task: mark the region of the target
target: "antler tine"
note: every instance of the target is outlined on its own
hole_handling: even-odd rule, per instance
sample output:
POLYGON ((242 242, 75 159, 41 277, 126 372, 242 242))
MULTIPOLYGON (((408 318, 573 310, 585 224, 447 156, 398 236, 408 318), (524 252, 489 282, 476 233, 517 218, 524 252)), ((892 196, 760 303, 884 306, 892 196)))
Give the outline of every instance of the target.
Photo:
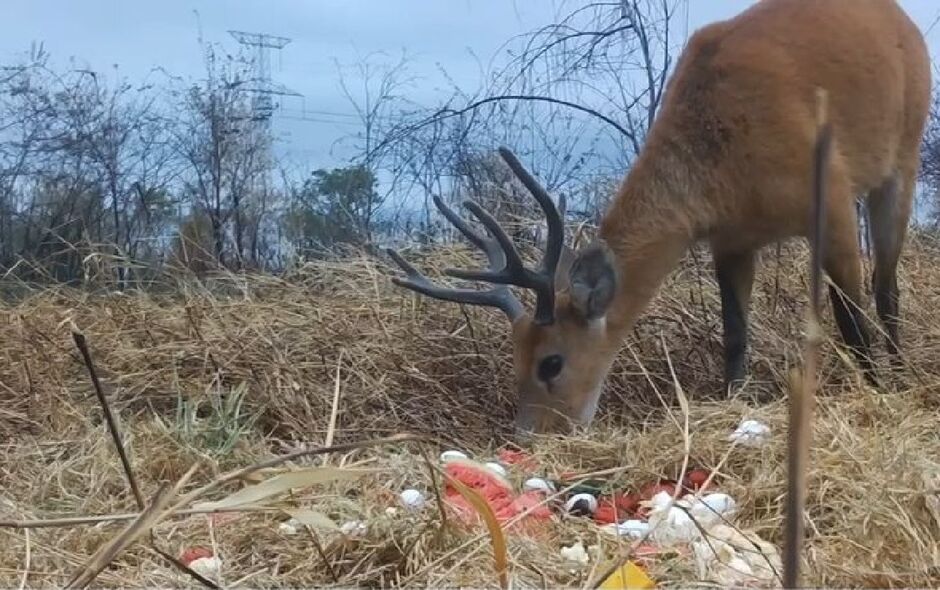
POLYGON ((560 214, 551 197, 548 193, 528 171, 508 148, 500 147, 499 152, 510 168, 535 198, 545 214, 548 228, 548 237, 545 256, 543 263, 543 269, 553 275, 559 261, 563 245, 564 225, 560 214))
POLYGON ((413 266, 405 260, 393 249, 387 247, 386 252, 392 259, 407 275, 407 279, 392 278, 393 283, 399 286, 436 299, 458 303, 499 308, 513 321, 522 315, 524 308, 519 301, 506 286, 499 286, 489 290, 481 291, 470 289, 462 289, 446 288, 435 284, 413 266))
POLYGON ((508 166, 536 199, 546 217, 548 233, 545 252, 542 263, 542 272, 546 280, 542 281, 548 287, 537 290, 537 306, 535 318, 538 323, 552 323, 554 311, 554 278, 561 255, 564 243, 564 226, 562 218, 550 195, 526 169, 512 152, 507 147, 500 147, 498 151, 508 166))
POLYGON ((456 278, 489 282, 497 284, 513 284, 502 279, 507 273, 507 269, 516 269, 522 267, 522 262, 511 242, 496 222, 471 201, 464 201, 464 205, 479 218, 481 214, 489 219, 481 219, 486 227, 494 234, 495 239, 486 238, 472 229, 468 223, 448 206, 443 201, 440 197, 435 195, 432 200, 444 216, 469 240, 486 254, 489 262, 489 271, 475 271, 460 269, 445 269, 444 274, 456 278))
POLYGON ((468 223, 448 206, 444 202, 438 195, 434 195, 432 199, 435 205, 448 221, 455 227, 469 240, 480 249, 486 251, 489 240, 472 229, 468 223))
POLYGON ((526 268, 512 241, 495 218, 486 211, 477 203, 467 200, 464 205, 484 226, 494 238, 485 240, 485 249, 490 257, 491 263, 489 270, 444 269, 444 273, 449 276, 466 280, 487 282, 495 284, 510 285, 532 290, 536 293, 536 308, 534 317, 537 322, 543 324, 551 323, 554 315, 554 292, 553 275, 546 272, 536 272, 526 268), (493 251, 500 252, 504 261, 502 268, 497 263, 493 251))
MULTIPOLYGON (((434 298, 461 303, 499 307, 514 321, 523 313, 522 305, 509 289, 509 285, 530 289, 536 293, 537 299, 534 320, 541 324, 552 323, 554 314, 554 276, 562 252, 564 228, 561 215, 548 194, 508 149, 500 147, 500 153, 511 169, 538 201, 546 216, 548 228, 548 241, 540 272, 526 268, 516 247, 496 219, 475 202, 467 200, 463 204, 481 223, 492 237, 488 238, 473 230, 469 224, 435 195, 433 201, 444 217, 475 245, 486 253, 489 263, 488 270, 445 269, 445 275, 465 280, 488 282, 498 286, 486 291, 445 288, 433 283, 392 249, 387 249, 387 253, 407 275, 406 279, 393 279, 394 284, 434 298)), ((562 197, 561 206, 565 206, 562 197)))
POLYGON ((518 286, 523 288, 536 289, 541 288, 540 276, 526 269, 519 254, 511 240, 496 220, 477 203, 467 200, 464 205, 484 226, 494 238, 486 241, 488 247, 495 247, 500 251, 504 264, 501 269, 497 264, 492 264, 490 271, 477 271, 458 269, 446 269, 445 274, 458 278, 518 286))

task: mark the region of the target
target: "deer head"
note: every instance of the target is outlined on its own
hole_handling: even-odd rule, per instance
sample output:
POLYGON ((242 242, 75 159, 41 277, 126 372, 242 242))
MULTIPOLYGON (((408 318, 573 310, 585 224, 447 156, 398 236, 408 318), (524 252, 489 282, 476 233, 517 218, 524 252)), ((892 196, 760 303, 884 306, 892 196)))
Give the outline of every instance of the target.
POLYGON ((602 383, 618 348, 617 341, 608 334, 606 316, 617 290, 617 276, 611 253, 600 240, 574 254, 564 243, 564 226, 562 216, 549 195, 508 149, 500 148, 499 153, 513 172, 537 201, 546 217, 548 231, 544 253, 539 269, 526 268, 513 243, 495 219, 478 204, 468 200, 462 203, 488 232, 489 237, 479 233, 437 197, 433 201, 443 215, 471 242, 486 254, 490 266, 485 270, 446 269, 445 274, 451 277, 492 284, 488 290, 446 288, 435 284, 393 250, 387 252, 407 276, 393 279, 397 285, 439 300, 500 308, 512 323, 513 355, 518 401, 515 425, 519 434, 557 432, 574 424, 587 425, 595 415, 602 383), (534 312, 530 314, 512 292, 510 286, 532 290, 537 297, 534 312))

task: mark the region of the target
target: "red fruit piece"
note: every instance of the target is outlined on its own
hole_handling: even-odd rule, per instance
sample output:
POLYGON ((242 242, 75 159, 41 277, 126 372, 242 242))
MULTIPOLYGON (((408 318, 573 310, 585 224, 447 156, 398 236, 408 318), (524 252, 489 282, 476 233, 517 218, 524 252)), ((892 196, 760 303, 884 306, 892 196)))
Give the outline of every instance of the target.
MULTIPOLYGON (((445 471, 450 478, 459 482, 478 493, 489 505, 499 519, 509 518, 515 514, 511 507, 513 500, 513 491, 509 483, 482 465, 471 461, 450 461, 445 467, 445 471)), ((465 522, 472 523, 478 521, 478 515, 474 507, 468 503, 448 480, 444 489, 445 498, 449 506, 457 512, 459 518, 465 522)))
POLYGON ((505 448, 498 451, 498 458, 500 462, 506 465, 513 465, 528 470, 534 469, 538 467, 538 461, 531 455, 524 451, 505 448))
POLYGON ((526 511, 532 509, 528 516, 540 519, 548 519, 552 517, 552 512, 550 508, 544 501, 544 497, 542 493, 538 491, 530 491, 517 496, 512 503, 512 508, 513 516, 526 511))
POLYGON ((635 494, 619 494, 612 497, 606 496, 599 499, 598 503, 598 507, 593 516, 595 521, 603 524, 607 524, 617 522, 622 522, 634 516, 639 506, 639 497, 635 494))
POLYGON ((593 515, 593 519, 598 523, 605 524, 615 523, 624 518, 623 512, 618 509, 613 500, 609 498, 601 498, 598 502, 598 506, 593 515))
POLYGON ((213 553, 209 548, 203 547, 192 547, 183 551, 180 557, 180 561, 187 565, 196 560, 201 558, 212 557, 213 553))
MULTIPOLYGON (((497 493, 506 494, 512 494, 512 488, 506 480, 480 464, 473 462, 450 461, 444 468, 448 476, 473 489, 492 495, 497 493)), ((445 487, 451 487, 448 482, 445 487)))
POLYGON ((648 500, 661 492, 665 492, 671 496, 675 495, 676 486, 675 482, 668 480, 661 480, 658 482, 648 484, 641 489, 640 496, 643 500, 648 500))
POLYGON ((683 481, 683 487, 695 491, 702 489, 711 474, 708 470, 702 469, 695 469, 687 473, 683 481))
POLYGON ((619 495, 614 498, 615 503, 619 511, 627 516, 633 515, 639 507, 640 498, 638 494, 634 494, 623 494, 619 495))

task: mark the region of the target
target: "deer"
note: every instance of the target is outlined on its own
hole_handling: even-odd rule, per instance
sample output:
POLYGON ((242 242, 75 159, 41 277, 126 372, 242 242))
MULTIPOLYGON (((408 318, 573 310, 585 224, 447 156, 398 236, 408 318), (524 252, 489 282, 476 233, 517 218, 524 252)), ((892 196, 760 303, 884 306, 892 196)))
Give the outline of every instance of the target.
POLYGON ((898 266, 911 214, 922 139, 930 105, 931 71, 924 35, 894 0, 761 0, 732 18, 708 25, 691 35, 667 83, 659 109, 642 146, 601 218, 596 238, 575 251, 564 243, 564 222, 550 195, 507 147, 498 148, 503 160, 540 206, 549 228, 540 265, 529 269, 503 229, 478 203, 467 200, 463 204, 487 232, 482 234, 436 196, 433 201, 445 218, 488 257, 487 269, 446 269, 445 276, 490 284, 486 290, 444 287, 431 281, 393 249, 386 252, 406 276, 392 279, 398 286, 438 300, 499 308, 510 319, 517 398, 515 425, 518 435, 560 432, 591 425, 598 408, 603 384, 627 336, 667 278, 693 246, 702 242, 710 249, 720 297, 725 384, 729 393, 745 381, 748 371, 748 319, 758 250, 790 238, 810 238, 816 93, 821 89, 829 99, 830 155, 824 161, 827 193, 822 204, 821 263, 829 282, 829 296, 840 337, 866 376, 874 380, 870 333, 862 299, 863 284, 856 201, 860 196, 867 208, 873 257, 872 290, 892 366, 900 363, 898 266), (528 313, 510 287, 535 292, 535 310, 528 313))

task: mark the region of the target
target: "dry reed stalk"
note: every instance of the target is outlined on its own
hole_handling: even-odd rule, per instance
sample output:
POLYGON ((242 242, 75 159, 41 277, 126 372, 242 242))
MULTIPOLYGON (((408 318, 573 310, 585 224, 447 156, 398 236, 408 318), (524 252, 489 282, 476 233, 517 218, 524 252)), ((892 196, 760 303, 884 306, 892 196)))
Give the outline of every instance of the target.
MULTIPOLYGON (((135 524, 150 534, 150 544, 153 549, 175 567, 207 587, 214 588, 218 586, 160 547, 152 531, 152 526, 156 524, 158 518, 153 512, 156 506, 162 506, 163 498, 158 494, 151 507, 153 510, 148 510, 145 504, 119 429, 106 396, 101 386, 91 353, 84 335, 73 322, 71 328, 73 339, 81 354, 94 388, 116 451, 120 459, 126 478, 134 496, 140 513, 133 523, 125 532, 128 536, 128 545, 137 535, 135 524)), ((89 565, 70 582, 70 586, 84 580, 83 576, 91 576, 81 586, 89 584, 100 571, 89 565)), ((125 547, 117 537, 111 554, 106 553, 95 554, 103 556, 110 555, 103 565, 110 563, 114 556, 125 547)), ((188 471, 189 476, 198 466, 198 462, 188 471)), ((177 489, 183 485, 178 483, 177 489)))
POLYGON ((784 567, 783 584, 785 588, 797 588, 800 583, 800 569, 803 541, 803 524, 806 489, 806 475, 812 438, 813 413, 820 344, 823 338, 819 320, 820 316, 822 281, 822 268, 828 169, 831 156, 831 127, 828 117, 828 96, 824 90, 817 89, 817 135, 813 151, 812 224, 810 279, 810 304, 808 308, 804 360, 801 378, 791 372, 790 387, 790 407, 788 441, 787 500, 785 519, 783 563, 784 567))
POLYGON ((19 590, 24 590, 28 580, 31 562, 31 542, 29 529, 25 529, 24 532, 25 546, 25 550, 23 574, 19 586, 19 590))
POLYGON ((113 442, 139 510, 143 511, 145 503, 135 477, 118 427, 105 394, 100 383, 85 337, 73 322, 71 329, 73 339, 82 356, 85 365, 87 369, 107 425, 108 430, 113 442))
POLYGON ((195 464, 174 486, 164 485, 158 490, 150 504, 145 506, 138 518, 133 521, 117 536, 108 543, 99 548, 65 586, 67 588, 85 588, 96 578, 98 574, 112 562, 116 556, 132 544, 137 539, 148 532, 171 512, 168 508, 170 503, 189 480, 196 470, 195 464))
MULTIPOLYGON (((139 512, 120 513, 62 517, 37 520, 0 520, 0 528, 25 529, 60 528, 133 520, 140 516, 139 512)), ((178 510, 172 516, 180 517, 196 515, 206 515, 232 513, 281 512, 281 508, 250 506, 240 506, 228 508, 194 508, 178 510)))
POLYGON ((340 349, 337 360, 336 367, 336 373, 334 389, 327 432, 324 443, 324 446, 328 447, 332 446, 335 433, 337 416, 338 416, 341 388, 341 377, 343 350, 340 349))

